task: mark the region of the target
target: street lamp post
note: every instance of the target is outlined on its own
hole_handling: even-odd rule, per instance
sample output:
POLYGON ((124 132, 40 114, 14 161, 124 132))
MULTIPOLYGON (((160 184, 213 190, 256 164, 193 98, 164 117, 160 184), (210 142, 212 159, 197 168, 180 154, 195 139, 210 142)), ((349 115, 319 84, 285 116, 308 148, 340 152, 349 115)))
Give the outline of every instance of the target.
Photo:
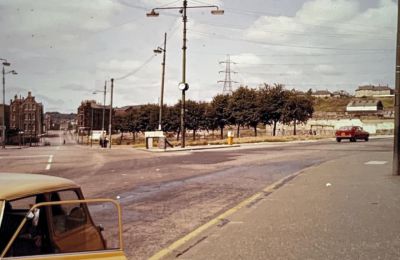
POLYGON ((91 140, 90 141, 90 145, 92 148, 93 140, 93 113, 94 115, 93 110, 93 104, 92 102, 91 109, 91 125, 90 134, 91 132, 90 136, 91 140))
POLYGON ((164 41, 163 48, 159 47, 153 51, 155 52, 153 53, 163 53, 162 70, 161 88, 160 101, 159 119, 159 123, 158 130, 162 131, 162 124, 163 106, 164 87, 165 78, 165 74, 166 56, 166 47, 167 33, 164 33, 164 41))
POLYGON ((93 91, 93 94, 97 94, 98 92, 102 92, 103 94, 103 103, 102 120, 102 130, 101 137, 104 138, 103 134, 105 129, 105 110, 106 104, 105 106, 106 100, 107 84, 106 85, 107 81, 105 81, 104 88, 104 90, 100 91, 101 90, 97 90, 93 91))
POLYGON ((398 12, 397 37, 396 59, 395 78, 395 103, 394 108, 395 112, 394 141, 393 164, 392 174, 396 176, 396 175, 400 175, 400 1, 398 1, 398 12))
POLYGON ((5 75, 11 73, 14 75, 15 75, 18 73, 14 70, 13 70, 6 72, 5 70, 5 66, 9 66, 11 65, 6 59, 2 59, 0 58, 3 62, 2 65, 3 65, 2 70, 2 77, 3 75, 2 82, 3 87, 2 91, 3 97, 2 103, 3 105, 2 118, 3 116, 2 123, 2 148, 5 149, 6 137, 5 115, 5 75))
POLYGON ((149 17, 156 17, 160 15, 155 10, 165 10, 178 9, 182 13, 183 23, 183 36, 182 59, 182 80, 180 84, 179 83, 179 88, 182 92, 181 109, 181 130, 182 138, 181 147, 184 148, 185 146, 185 92, 188 90, 189 86, 186 80, 186 52, 187 48, 186 43, 187 39, 186 37, 187 11, 188 8, 215 8, 211 12, 211 14, 216 15, 221 15, 225 12, 216 5, 189 6, 187 4, 187 0, 183 0, 183 6, 175 7, 165 7, 155 8, 145 15, 149 17))
POLYGON ((114 80, 115 79, 111 78, 111 90, 110 105, 109 122, 109 147, 111 150, 112 142, 112 114, 113 98, 113 94, 114 80))

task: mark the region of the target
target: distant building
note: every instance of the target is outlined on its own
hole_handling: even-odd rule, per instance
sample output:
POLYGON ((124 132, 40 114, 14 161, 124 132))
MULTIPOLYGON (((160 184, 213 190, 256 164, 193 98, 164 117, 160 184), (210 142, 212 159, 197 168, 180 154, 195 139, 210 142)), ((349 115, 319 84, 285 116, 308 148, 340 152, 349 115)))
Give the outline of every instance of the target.
POLYGON ((49 130, 69 130, 73 129, 76 124, 76 122, 77 114, 72 113, 68 114, 64 114, 57 112, 46 112, 45 115, 45 121, 46 129, 49 130))
POLYGON ((338 90, 340 91, 336 91, 332 93, 332 96, 336 98, 341 98, 350 97, 350 95, 347 91, 343 90, 338 90))
POLYGON ((9 107, 10 106, 1 104, 0 107, 0 143, 4 142, 3 141, 3 135, 2 137, 3 131, 2 132, 3 120, 6 128, 7 129, 9 129, 9 120, 10 116, 9 111, 9 107), (5 118, 4 120, 3 115, 4 113, 5 118))
POLYGON ((17 94, 14 96, 14 100, 10 100, 10 129, 18 130, 23 132, 24 137, 33 138, 38 138, 43 132, 44 117, 43 114, 43 105, 37 102, 30 92, 28 92, 28 96, 26 98, 22 97, 18 98, 17 94))
POLYGON ((110 107, 97 104, 95 100, 86 100, 81 102, 81 104, 78 108, 77 115, 77 125, 78 129, 88 130, 92 129, 93 130, 102 130, 103 126, 102 127, 103 117, 103 107, 105 112, 104 121, 104 130, 108 130, 109 121, 109 117, 110 107))
POLYGON ((372 85, 366 85, 364 86, 359 86, 357 90, 354 92, 356 93, 355 96, 358 97, 364 97, 383 96, 391 96, 394 94, 394 90, 389 87, 388 85, 384 86, 379 86, 381 85, 376 86, 372 85))
POLYGON ((119 116, 123 117, 131 113, 136 109, 140 108, 140 105, 132 105, 130 106, 125 106, 120 108, 116 108, 114 109, 115 115, 115 116, 119 116))
POLYGON ((379 112, 383 110, 383 105, 381 101, 379 100, 353 100, 347 105, 346 110, 348 112, 358 112, 371 113, 375 113, 379 112))
POLYGON ((327 90, 318 90, 312 93, 313 98, 314 97, 319 98, 328 98, 332 96, 332 93, 327 90))

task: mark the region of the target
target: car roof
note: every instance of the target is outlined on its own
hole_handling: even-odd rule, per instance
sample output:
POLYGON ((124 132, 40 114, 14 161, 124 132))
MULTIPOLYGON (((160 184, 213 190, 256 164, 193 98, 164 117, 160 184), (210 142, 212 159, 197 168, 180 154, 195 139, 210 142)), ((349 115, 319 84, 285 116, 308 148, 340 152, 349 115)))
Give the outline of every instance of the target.
POLYGON ((0 200, 11 200, 28 196, 40 193, 51 192, 51 191, 67 189, 74 188, 80 188, 77 184, 70 180, 58 177, 36 174, 12 173, 0 173, 0 200))

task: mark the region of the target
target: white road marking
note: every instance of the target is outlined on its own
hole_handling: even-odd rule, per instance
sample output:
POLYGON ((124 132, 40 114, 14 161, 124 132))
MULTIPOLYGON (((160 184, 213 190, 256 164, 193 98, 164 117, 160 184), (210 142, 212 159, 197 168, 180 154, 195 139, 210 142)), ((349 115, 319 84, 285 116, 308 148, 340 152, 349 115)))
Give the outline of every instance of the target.
POLYGON ((364 164, 368 165, 383 165, 387 163, 387 161, 369 161, 364 164))
POLYGON ((48 157, 51 155, 29 155, 25 156, 4 156, 0 157, 0 159, 11 159, 26 158, 31 158, 44 157, 48 157))
POLYGON ((53 155, 50 155, 48 161, 48 163, 46 167, 46 170, 50 170, 52 161, 53 159, 53 155))

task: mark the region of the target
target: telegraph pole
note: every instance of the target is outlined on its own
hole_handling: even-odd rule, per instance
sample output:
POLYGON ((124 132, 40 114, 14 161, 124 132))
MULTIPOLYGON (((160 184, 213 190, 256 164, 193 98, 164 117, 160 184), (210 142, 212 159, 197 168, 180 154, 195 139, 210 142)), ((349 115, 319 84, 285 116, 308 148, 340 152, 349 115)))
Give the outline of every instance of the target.
POLYGON ((102 113, 103 111, 102 120, 102 129, 101 138, 103 138, 105 126, 105 111, 106 95, 106 85, 107 81, 106 80, 104 86, 103 101, 103 109, 102 113))
POLYGON ((227 58, 225 61, 220 61, 219 64, 226 64, 226 67, 224 71, 219 71, 219 73, 225 73, 225 78, 226 79, 217 81, 217 83, 224 83, 223 90, 223 94, 231 94, 233 91, 232 87, 232 83, 239 83, 237 82, 232 80, 231 77, 231 73, 232 73, 236 74, 237 72, 231 70, 231 64, 236 64, 236 63, 231 61, 230 59, 230 55, 228 53, 227 58))
POLYGON ((167 33, 164 33, 164 41, 163 48, 159 47, 153 51, 155 52, 153 53, 163 53, 162 70, 161 87, 160 100, 159 119, 159 123, 158 130, 162 131, 162 124, 163 106, 164 89, 165 75, 166 57, 166 49, 167 33))
MULTIPOLYGON (((187 18, 186 12, 187 10, 187 1, 185 0, 183 2, 183 45, 182 49, 183 53, 182 60, 182 83, 186 85, 186 48, 187 50, 186 43, 187 40, 186 36, 187 28, 186 30, 187 18)), ((181 146, 183 149, 185 146, 185 137, 186 133, 185 124, 185 93, 187 89, 183 87, 182 91, 181 108, 181 133, 182 137, 181 146)))
POLYGON ((393 175, 400 175, 400 157, 399 153, 400 149, 400 31, 399 33, 400 25, 400 17, 399 19, 400 11, 400 1, 398 1, 398 13, 397 36, 396 53, 395 86, 395 116, 394 142, 393 163, 393 175))
POLYGON ((158 17, 159 13, 155 10, 165 10, 178 9, 182 15, 183 21, 183 41, 182 54, 183 52, 182 59, 182 80, 177 87, 182 91, 181 110, 181 128, 180 130, 182 134, 182 138, 181 147, 184 148, 185 146, 185 92, 189 89, 189 85, 186 81, 186 55, 187 45, 186 47, 187 37, 186 33, 187 31, 187 8, 212 8, 211 14, 216 15, 222 15, 225 11, 220 9, 217 5, 206 5, 192 6, 188 6, 188 0, 183 0, 183 6, 176 7, 164 7, 154 8, 145 15, 148 17, 158 17))
POLYGON ((110 106, 109 123, 109 147, 111 150, 112 142, 112 114, 113 98, 113 94, 114 80, 115 79, 111 78, 111 89, 110 106))

